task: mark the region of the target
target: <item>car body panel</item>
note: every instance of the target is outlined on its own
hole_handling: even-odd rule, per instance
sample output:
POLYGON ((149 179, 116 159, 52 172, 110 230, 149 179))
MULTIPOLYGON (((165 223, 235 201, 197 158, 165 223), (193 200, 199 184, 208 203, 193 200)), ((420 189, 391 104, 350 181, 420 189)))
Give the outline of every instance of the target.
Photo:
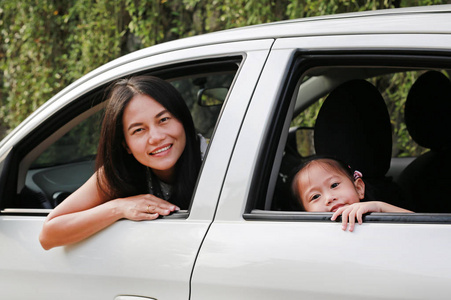
POLYGON ((272 299, 276 298, 291 299, 427 299, 448 299, 451 289, 449 283, 451 279, 449 271, 451 267, 447 250, 450 245, 451 228, 447 225, 387 224, 363 224, 351 233, 340 229, 341 223, 243 221, 215 221, 210 229, 196 263, 192 286, 192 299, 272 299))
MULTIPOLYGON (((201 47, 196 51, 183 50, 159 57, 151 57, 121 65, 92 79, 54 99, 39 112, 30 117, 27 123, 14 133, 2 149, 19 141, 38 125, 58 113, 58 109, 75 100, 83 94, 106 82, 134 71, 181 61, 195 61, 200 57, 205 57, 205 50, 210 58, 240 55, 244 57, 238 75, 222 115, 226 120, 217 126, 215 135, 224 135, 209 148, 189 214, 185 212, 177 213, 172 217, 149 222, 120 221, 82 242, 75 245, 44 251, 39 244, 38 237, 45 217, 27 216, 29 209, 6 209, 0 217, 0 247, 2 256, 10 258, 5 264, 1 264, 0 271, 2 294, 11 299, 22 299, 27 296, 39 295, 40 299, 58 299, 64 294, 66 299, 111 299, 116 295, 142 295, 159 299, 187 299, 189 295, 189 282, 196 256, 204 236, 212 220, 222 183, 240 126, 261 70, 265 62, 273 40, 235 43, 228 45, 201 47), (25 288, 23 283, 27 283, 25 292, 20 291, 25 288)), ((43 210, 30 210, 35 213, 43 210)))
POLYGON ((277 99, 284 81, 283 74, 287 73, 284 67, 288 66, 297 49, 308 56, 319 48, 324 54, 338 49, 343 53, 350 53, 358 49, 366 51, 410 49, 415 50, 431 49, 435 51, 450 50, 451 35, 394 34, 389 36, 377 34, 363 37, 359 35, 308 37, 277 39, 269 56, 243 124, 228 171, 215 219, 204 241, 196 263, 192 283, 192 299, 272 299, 276 298, 291 299, 429 299, 448 299, 451 292, 450 279, 451 262, 447 250, 451 245, 451 226, 439 224, 395 224, 365 223, 352 232, 342 231, 340 222, 273 220, 260 221, 243 218, 250 195, 254 173, 258 166, 259 151, 265 148, 265 136, 272 127, 271 116, 277 104, 273 99, 277 99))
POLYGON ((186 299, 189 294, 189 280, 195 256, 209 223, 183 220, 161 220, 154 222, 119 221, 96 235, 76 245, 56 248, 46 252, 40 247, 37 237, 42 226, 42 217, 0 216, 1 230, 1 255, 6 258, 2 265, 0 272, 2 293, 10 299, 36 298, 41 299, 58 299, 64 295, 64 299, 112 299, 119 294, 129 294, 148 295, 163 299, 186 299))

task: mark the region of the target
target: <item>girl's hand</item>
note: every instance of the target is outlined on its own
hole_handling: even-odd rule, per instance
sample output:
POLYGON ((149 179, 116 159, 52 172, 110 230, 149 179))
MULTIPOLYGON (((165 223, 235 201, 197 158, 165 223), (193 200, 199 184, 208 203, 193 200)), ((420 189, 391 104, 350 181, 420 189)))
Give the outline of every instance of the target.
POLYGON ((142 194, 144 195, 139 195, 113 200, 117 206, 117 209, 121 211, 123 218, 135 221, 148 220, 153 220, 159 217, 160 215, 165 216, 175 211, 180 210, 180 208, 175 205, 168 202, 153 195, 149 194, 142 194))
POLYGON ((371 201, 369 202, 361 202, 348 205, 341 207, 335 212, 331 218, 333 222, 338 216, 342 215, 342 230, 346 230, 349 222, 349 231, 352 232, 355 226, 355 221, 357 218, 358 224, 362 225, 363 220, 362 216, 366 213, 371 212, 382 212, 378 201, 371 201))
POLYGON ((335 221, 338 216, 342 215, 342 229, 346 231, 348 222, 349 222, 349 231, 352 232, 355 226, 355 220, 357 218, 358 224, 362 224, 363 220, 363 214, 371 212, 377 212, 390 213, 388 212, 397 213, 412 213, 412 211, 408 210, 389 204, 385 202, 377 201, 370 201, 366 202, 362 202, 356 203, 349 205, 344 206, 340 208, 335 212, 331 218, 332 221, 335 221))

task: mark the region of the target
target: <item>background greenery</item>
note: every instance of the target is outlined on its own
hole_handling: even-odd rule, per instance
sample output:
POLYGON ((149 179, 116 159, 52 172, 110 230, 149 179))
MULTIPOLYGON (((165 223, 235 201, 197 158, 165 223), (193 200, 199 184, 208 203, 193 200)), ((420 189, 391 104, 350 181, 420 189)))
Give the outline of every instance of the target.
MULTIPOLYGON (((135 0, 0 0, 0 139, 38 107, 60 90, 83 75, 103 64, 127 53, 162 42, 214 31, 236 27, 275 21, 338 13, 401 7, 450 3, 449 0, 251 0, 157 0, 151 1, 135 0)), ((398 103, 394 109, 402 110, 402 103, 398 103)))

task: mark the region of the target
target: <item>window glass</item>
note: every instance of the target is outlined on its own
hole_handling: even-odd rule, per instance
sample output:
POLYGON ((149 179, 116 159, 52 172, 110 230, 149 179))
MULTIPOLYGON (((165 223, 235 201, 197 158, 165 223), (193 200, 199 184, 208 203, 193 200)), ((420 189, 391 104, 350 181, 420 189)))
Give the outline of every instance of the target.
POLYGON ((101 123, 104 109, 103 109, 81 122, 72 129, 48 148, 35 160, 31 166, 31 169, 54 166, 64 164, 94 159, 97 152, 97 147, 99 139, 99 128, 101 127, 101 123))
MULTIPOLYGON (((410 165, 415 159, 431 151, 417 143, 409 131, 405 121, 405 105, 413 84, 424 74, 432 71, 441 73, 449 79, 449 71, 445 69, 437 69, 398 67, 369 66, 345 67, 340 66, 318 67, 305 72, 300 80, 299 92, 295 98, 296 102, 281 162, 278 168, 277 181, 273 196, 270 205, 266 204, 265 208, 278 211, 302 211, 303 209, 293 195, 291 183, 296 167, 311 156, 316 154, 332 156, 340 156, 340 150, 356 153, 368 143, 373 143, 375 150, 382 144, 387 144, 389 155, 387 159, 378 159, 382 151, 377 150, 372 153, 363 151, 361 161, 370 161, 374 158, 371 167, 363 165, 367 172, 362 172, 366 181, 366 188, 374 195, 379 195, 378 199, 417 212, 428 213, 432 212, 449 213, 451 208, 439 203, 429 205, 417 195, 422 193, 425 200, 426 186, 415 180, 418 175, 410 175, 413 169, 410 165), (362 136, 360 142, 337 140, 329 126, 318 125, 319 119, 318 115, 325 103, 348 97, 353 93, 344 91, 338 96, 332 93, 337 87, 354 80, 365 81, 374 87, 381 97, 389 116, 384 126, 388 127, 388 140, 381 141, 377 130, 362 136), (332 134, 324 134, 320 127, 328 129, 332 134), (329 150, 324 150, 323 144, 328 144, 329 150), (388 168, 385 174, 385 164, 388 168)), ((376 111, 369 111, 366 115, 357 108, 360 104, 355 107, 337 105, 321 124, 328 122, 337 126, 344 124, 361 124, 358 122, 349 122, 349 118, 372 118, 376 111), (356 114, 348 113, 354 109, 360 112, 356 114)), ((425 110, 428 110, 427 103, 433 104, 427 93, 423 93, 421 101, 425 102, 425 110)), ((349 134, 361 128, 343 127, 349 134)), ((414 126, 418 128, 429 128, 429 123, 414 126)), ((439 113, 434 113, 428 123, 439 117, 439 113)), ((368 99, 362 95, 358 103, 365 103, 368 99)), ((348 158, 357 164, 356 156, 348 158)), ((428 166, 420 166, 427 172, 428 166)), ((439 198, 440 188, 438 190, 437 198, 439 198)), ((442 164, 446 163, 443 158, 442 164)), ((434 168, 439 172, 439 168, 434 168)))
MULTIPOLYGON (((411 137, 405 125, 404 118, 404 107, 408 92, 413 83, 425 70, 400 72, 393 70, 394 73, 367 78, 381 93, 387 106, 392 126, 393 134, 393 146, 392 157, 415 157, 428 151, 416 143, 411 137)), ((294 117, 290 126, 297 129, 296 136, 298 142, 297 149, 302 156, 307 156, 315 154, 313 142, 313 129, 317 115, 324 101, 328 95, 321 98, 294 117)))
POLYGON ((196 130, 206 138, 210 138, 215 124, 219 115, 223 102, 235 76, 235 70, 234 72, 210 74, 205 74, 175 79, 170 81, 177 89, 185 100, 191 112, 196 130), (209 91, 213 92, 218 91, 224 91, 226 92, 219 95, 214 102, 203 101, 203 98, 209 91))
MULTIPOLYGON (((27 155, 33 157, 32 152, 36 151, 40 154, 31 162, 23 180, 24 184, 20 191, 14 207, 21 208, 53 208, 84 183, 94 173, 94 166, 104 109, 101 109, 82 120, 61 137, 49 144, 43 152, 41 147, 48 142, 39 145, 27 155)), ((238 62, 234 58, 233 61, 223 62, 205 62, 205 69, 201 63, 194 66, 185 66, 151 72, 148 74, 160 77, 168 81, 179 91, 186 102, 191 112, 197 132, 203 135, 209 142, 222 107, 232 83, 238 69, 238 62)), ((68 125, 58 123, 59 128, 54 128, 50 135, 68 125)), ((87 96, 86 99, 78 99, 77 103, 87 102, 91 103, 92 99, 87 96)), ((81 116, 82 111, 77 116, 72 115, 72 120, 66 120, 72 122, 81 116)), ((97 95, 105 95, 101 90, 97 95)), ((84 109, 92 109, 91 104, 84 109)), ((43 138, 38 141, 43 142, 43 138)))

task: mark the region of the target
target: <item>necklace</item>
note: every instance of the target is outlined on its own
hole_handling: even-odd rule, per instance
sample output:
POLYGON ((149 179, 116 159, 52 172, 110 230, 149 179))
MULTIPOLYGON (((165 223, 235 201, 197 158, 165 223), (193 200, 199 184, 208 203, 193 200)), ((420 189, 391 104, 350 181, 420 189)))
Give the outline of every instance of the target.
POLYGON ((170 197, 172 192, 172 187, 171 185, 159 180, 158 179, 152 172, 148 166, 146 169, 147 181, 149 192, 149 193, 154 195, 167 201, 170 197))

